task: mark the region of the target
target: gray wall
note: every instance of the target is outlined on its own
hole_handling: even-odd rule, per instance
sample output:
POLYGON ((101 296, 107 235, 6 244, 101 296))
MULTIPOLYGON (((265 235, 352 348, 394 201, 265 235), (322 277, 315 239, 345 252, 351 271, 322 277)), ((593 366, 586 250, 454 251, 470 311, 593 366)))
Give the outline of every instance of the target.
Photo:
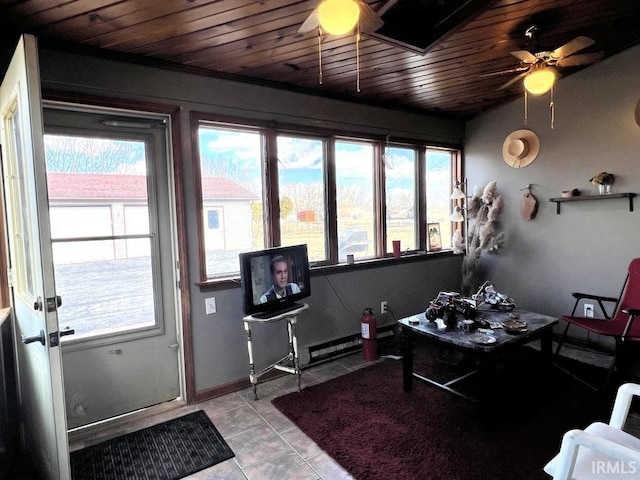
POLYGON ((496 180, 507 204, 501 223, 508 236, 504 250, 500 255, 483 258, 483 265, 499 290, 513 296, 522 307, 555 316, 570 312, 573 304, 570 294, 573 290, 619 296, 629 260, 640 255, 640 204, 635 205, 635 212, 630 213, 627 199, 562 203, 560 216, 556 214, 556 205, 548 199, 561 196, 561 191, 578 188, 585 194, 595 194, 597 189, 587 181, 598 172, 607 171, 615 174, 614 192, 640 192, 640 128, 634 120, 634 108, 640 97, 640 47, 636 47, 559 81, 555 93, 556 116, 555 129, 551 130, 547 95, 541 98, 530 97, 528 124, 524 126, 523 99, 486 113, 468 122, 465 143, 465 164, 470 186, 496 180), (521 169, 510 168, 502 159, 502 145, 509 132, 522 128, 529 128, 537 133, 541 143, 539 157, 530 165, 521 169), (533 193, 539 200, 538 214, 534 220, 526 221, 520 217, 521 190, 528 184, 533 184, 533 193))
MULTIPOLYGON (((189 289, 191 297, 196 391, 203 391, 248 377, 248 361, 242 315, 240 291, 238 287, 201 291, 198 285, 197 211, 192 164, 198 160, 191 148, 189 116, 191 110, 335 128, 353 131, 419 139, 438 144, 461 145, 465 126, 455 121, 376 108, 190 74, 66 53, 45 48, 39 53, 43 88, 63 92, 72 92, 181 106, 181 138, 184 162, 185 202, 190 280, 189 289), (217 314, 205 315, 205 297, 216 296, 217 314)), ((299 318, 299 341, 302 346, 359 333, 362 308, 371 307, 378 311, 380 302, 385 299, 398 318, 424 310, 428 302, 441 289, 456 289, 459 284, 460 258, 446 255, 440 256, 431 255, 423 261, 385 261, 375 268, 353 269, 336 267, 328 274, 312 274, 312 296, 308 299, 311 309, 299 318)), ((284 323, 255 327, 254 334, 256 362, 260 368, 286 353, 286 332, 284 323)))
MULTIPOLYGON (((337 266, 330 274, 312 273, 311 281, 312 295, 304 301, 310 305, 310 309, 299 316, 297 327, 299 344, 303 347, 359 333, 362 310, 368 306, 373 309, 380 326, 394 324, 396 319, 424 311, 439 290, 457 289, 460 281, 460 258, 450 256, 433 256, 429 260, 413 262, 408 258, 400 261, 387 260, 379 267, 360 270, 337 266), (379 315, 380 302, 387 300, 393 314, 379 315)), ((245 334, 243 328, 240 288, 202 292, 192 287, 192 297, 196 382, 198 391, 245 377, 249 374, 245 334), (204 298, 215 295, 218 307, 217 313, 209 316, 204 314, 204 298)), ((251 328, 257 370, 283 356, 287 350, 286 323, 280 322, 266 325, 256 325, 251 328)))

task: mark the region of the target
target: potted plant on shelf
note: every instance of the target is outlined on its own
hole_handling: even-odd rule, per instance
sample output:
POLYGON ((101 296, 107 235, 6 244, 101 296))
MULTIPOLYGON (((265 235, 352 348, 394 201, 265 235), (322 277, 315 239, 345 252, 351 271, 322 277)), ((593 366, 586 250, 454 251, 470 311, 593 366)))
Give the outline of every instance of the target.
POLYGON ((611 186, 614 182, 615 178, 613 174, 605 172, 601 172, 590 179, 590 181, 593 185, 597 185, 598 187, 599 194, 611 194, 611 186))

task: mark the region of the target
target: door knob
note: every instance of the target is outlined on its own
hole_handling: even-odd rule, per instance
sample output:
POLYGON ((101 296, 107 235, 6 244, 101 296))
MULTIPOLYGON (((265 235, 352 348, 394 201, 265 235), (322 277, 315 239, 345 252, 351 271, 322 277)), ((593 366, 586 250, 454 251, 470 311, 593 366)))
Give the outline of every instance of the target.
POLYGON ((43 346, 46 345, 46 338, 44 330, 41 330, 39 335, 34 336, 30 337, 26 337, 25 335, 21 335, 21 340, 23 344, 27 344, 35 342, 40 342, 43 346))
POLYGON ((42 311, 43 307, 42 298, 40 297, 38 297, 36 301, 34 303, 33 307, 35 311, 42 311))

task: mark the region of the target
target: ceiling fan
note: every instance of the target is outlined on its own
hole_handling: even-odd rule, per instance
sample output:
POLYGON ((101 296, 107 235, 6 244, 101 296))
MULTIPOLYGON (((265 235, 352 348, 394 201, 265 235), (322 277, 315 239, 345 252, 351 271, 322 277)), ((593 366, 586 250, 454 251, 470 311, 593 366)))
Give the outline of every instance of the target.
POLYGON ((501 86, 499 90, 505 89, 520 80, 524 79, 525 88, 527 92, 534 94, 542 94, 550 90, 555 82, 557 75, 556 68, 581 66, 592 64, 602 59, 604 55, 603 51, 574 55, 574 54, 594 44, 594 39, 584 36, 579 36, 552 51, 541 49, 538 39, 539 27, 534 25, 528 28, 524 33, 527 38, 536 40, 536 49, 534 53, 524 50, 509 52, 521 62, 520 66, 507 70, 481 75, 483 77, 487 77, 511 73, 521 72, 501 86))
POLYGON ((323 0, 319 4, 306 19, 298 29, 298 33, 308 33, 321 28, 326 33, 337 35, 343 35, 347 33, 351 33, 357 25, 360 32, 367 33, 371 33, 383 26, 384 22, 378 14, 363 0, 323 0))
POLYGON ((322 63, 322 41, 324 34, 339 36, 353 33, 355 28, 356 50, 356 91, 360 93, 360 64, 359 45, 361 38, 361 33, 372 33, 381 27, 384 23, 380 16, 363 0, 322 0, 298 29, 298 35, 318 30, 319 83, 323 84, 322 63))

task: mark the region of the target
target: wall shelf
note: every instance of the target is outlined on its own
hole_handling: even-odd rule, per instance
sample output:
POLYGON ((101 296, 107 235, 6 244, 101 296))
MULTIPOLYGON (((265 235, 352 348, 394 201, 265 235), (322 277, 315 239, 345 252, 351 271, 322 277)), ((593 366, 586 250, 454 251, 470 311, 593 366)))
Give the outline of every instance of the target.
POLYGON ((560 214, 561 209, 559 205, 563 202, 583 201, 590 200, 602 200, 622 198, 629 198, 629 211, 633 213, 633 198, 637 195, 634 193, 610 193, 612 194, 592 195, 584 196, 562 197, 550 198, 550 202, 555 202, 557 206, 557 214, 560 214))

